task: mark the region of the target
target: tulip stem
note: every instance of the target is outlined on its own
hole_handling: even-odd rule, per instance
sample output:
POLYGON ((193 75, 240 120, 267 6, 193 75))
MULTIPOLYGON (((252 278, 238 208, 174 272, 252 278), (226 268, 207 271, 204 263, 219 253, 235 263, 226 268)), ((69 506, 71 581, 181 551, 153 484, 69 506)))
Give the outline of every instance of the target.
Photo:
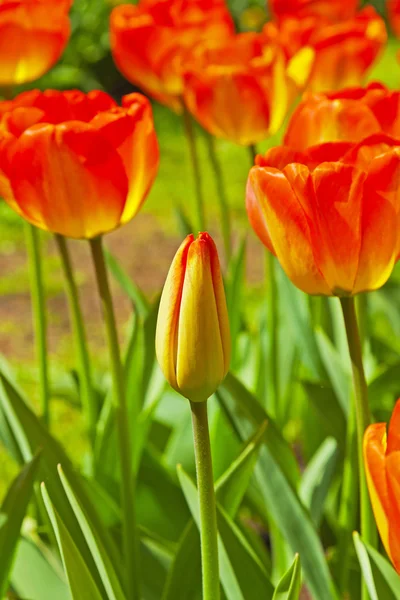
POLYGON ((201 178, 199 160, 192 117, 191 116, 185 105, 184 104, 183 119, 185 134, 187 139, 195 186, 195 190, 196 226, 199 231, 205 231, 205 224, 204 203, 201 178))
POLYGON ((121 496, 123 520, 123 542, 128 600, 140 600, 140 593, 139 574, 140 570, 139 563, 139 541, 136 521, 135 500, 135 486, 132 462, 132 450, 130 440, 128 407, 127 406, 125 387, 114 309, 110 289, 101 237, 90 240, 90 244, 95 271, 98 289, 101 301, 108 341, 115 415, 116 419, 119 450, 121 485, 121 496))
POLYGON ((80 387, 82 391, 82 403, 85 413, 90 440, 93 445, 94 442, 95 432, 98 413, 96 399, 93 387, 91 367, 86 334, 79 298, 78 290, 74 275, 67 241, 62 235, 55 234, 55 240, 59 251, 66 284, 66 289, 70 308, 73 331, 79 359, 80 387))
POLYGON ((191 402, 192 419, 198 491, 200 511, 200 527, 203 589, 203 600, 219 600, 220 594, 218 550, 218 536, 215 493, 214 488, 212 462, 207 413, 207 401, 203 402, 191 402))
POLYGON ((253 167, 255 163, 255 161, 257 154, 257 149, 255 144, 252 144, 248 146, 249 151, 250 161, 251 167, 253 167))
POLYGON ((215 147, 215 141, 213 136, 207 133, 206 135, 208 144, 208 149, 210 161, 214 172, 217 191, 217 195, 220 208, 222 233, 224 242, 225 254, 227 262, 229 262, 231 255, 231 226, 229 209, 229 205, 227 200, 223 178, 222 171, 215 147))
MULTIPOLYGON (((355 308, 355 303, 353 297, 340 298, 343 313, 353 374, 354 395, 356 423, 357 447, 360 494, 361 532, 364 541, 374 546, 375 542, 376 531, 368 493, 363 457, 363 439, 365 431, 371 421, 368 400, 368 391, 363 367, 361 343, 355 308)), ((363 584, 362 595, 363 599, 367 599, 369 596, 364 582, 363 584)))
POLYGON ((31 283, 31 292, 33 319, 36 345, 36 349, 39 365, 39 384, 41 403, 42 418, 45 425, 49 428, 50 420, 50 390, 48 368, 47 335, 47 328, 46 307, 43 278, 39 231, 32 225, 26 222, 26 242, 29 260, 29 267, 31 283))

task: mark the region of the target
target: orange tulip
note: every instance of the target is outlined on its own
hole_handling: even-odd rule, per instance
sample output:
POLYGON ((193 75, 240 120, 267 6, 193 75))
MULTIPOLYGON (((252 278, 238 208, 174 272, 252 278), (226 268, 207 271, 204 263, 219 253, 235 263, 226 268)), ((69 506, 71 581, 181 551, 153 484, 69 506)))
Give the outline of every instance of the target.
POLYGON ((200 233, 198 239, 189 234, 178 250, 171 265, 162 294, 157 324, 156 339, 156 350, 158 361, 166 379, 174 389, 193 402, 201 402, 207 400, 216 390, 225 377, 229 367, 231 347, 229 324, 224 289, 221 275, 217 250, 211 237, 206 233, 200 233))
POLYGON ((274 133, 279 129, 289 109, 299 92, 299 87, 304 84, 311 67, 313 56, 311 50, 304 49, 295 56, 290 63, 286 62, 283 52, 276 46, 269 45, 262 34, 243 33, 219 43, 203 43, 198 45, 187 60, 185 78, 185 91, 184 96, 187 107, 204 128, 212 134, 242 145, 254 144, 274 133), (304 80, 295 79, 296 73, 300 73, 304 80))
POLYGON ((288 16, 299 18, 310 16, 315 16, 327 18, 333 21, 346 19, 352 17, 356 11, 359 0, 350 0, 346 1, 342 0, 270 0, 270 5, 272 13, 277 19, 288 16))
POLYGON ((392 30, 396 37, 400 37, 400 0, 389 0, 387 3, 387 11, 390 24, 392 30))
POLYGON ((378 15, 372 7, 367 7, 352 18, 338 23, 333 23, 328 20, 312 16, 300 20, 290 17, 283 19, 278 23, 268 23, 264 29, 265 34, 272 40, 282 44, 289 58, 305 45, 311 46, 315 52, 315 60, 308 87, 312 91, 322 91, 341 88, 346 86, 359 85, 385 45, 387 38, 387 33, 383 19, 378 15))
POLYGON ((151 108, 148 100, 138 93, 123 97, 123 107, 117 106, 113 99, 103 92, 91 92, 86 95, 78 91, 61 92, 49 90, 43 93, 35 91, 23 93, 13 101, 0 103, 0 194, 13 209, 35 226, 73 238, 91 238, 110 231, 127 222, 136 214, 150 189, 156 175, 159 159, 158 145, 154 129, 151 108))
POLYGON ((187 50, 201 39, 220 39, 233 33, 234 28, 232 20, 224 0, 141 0, 138 5, 129 4, 118 6, 112 11, 110 22, 111 44, 113 56, 117 66, 126 78, 157 100, 178 111, 182 110, 181 97, 183 93, 182 62, 187 50))
POLYGON ((390 422, 389 429, 387 434, 385 423, 377 423, 369 426, 364 435, 364 459, 368 488, 372 506, 380 536, 387 553, 398 573, 400 573, 400 434, 400 401, 397 401, 390 422))
POLYGON ((0 86, 12 86, 22 84, 37 79, 47 72, 59 59, 67 43, 70 33, 70 25, 68 16, 71 0, 0 0, 0 86))
POLYGON ((347 142, 328 143, 311 147, 303 152, 284 147, 271 149, 264 157, 257 157, 256 164, 250 171, 247 189, 247 211, 251 225, 265 246, 276 255, 289 278, 299 288, 309 294, 347 296, 381 287, 389 278, 400 251, 400 194, 397 182, 400 175, 400 146, 391 138, 378 133, 357 145, 347 142))

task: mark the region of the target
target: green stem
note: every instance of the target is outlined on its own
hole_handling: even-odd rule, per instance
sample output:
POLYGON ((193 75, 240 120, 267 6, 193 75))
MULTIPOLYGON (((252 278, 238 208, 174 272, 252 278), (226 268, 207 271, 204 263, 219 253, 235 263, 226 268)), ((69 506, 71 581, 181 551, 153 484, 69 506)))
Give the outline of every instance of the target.
POLYGON ((273 418, 279 419, 279 367, 278 332, 279 324, 278 303, 276 277, 276 270, 275 257, 267 250, 266 255, 267 271, 266 275, 267 285, 267 308, 268 312, 267 319, 269 344, 268 361, 268 410, 273 418))
POLYGON ((46 307, 43 280, 42 265, 39 232, 35 227, 26 222, 26 241, 29 259, 29 265, 31 284, 31 293, 33 317, 36 346, 36 351, 39 364, 39 384, 41 403, 42 418, 44 423, 48 427, 50 423, 50 391, 48 369, 47 334, 47 328, 46 307))
POLYGON ((205 231, 205 219, 203 194, 199 160, 192 117, 186 107, 184 105, 183 118, 184 128, 189 148, 189 151, 195 186, 195 196, 196 222, 196 226, 199 231, 205 231))
POLYGON ((113 390, 114 407, 116 419, 119 448, 119 454, 121 477, 121 495, 123 519, 123 542, 128 600, 140 600, 140 593, 139 574, 140 570, 139 559, 139 541, 136 521, 135 500, 135 488, 133 474, 129 424, 129 417, 126 399, 125 386, 114 311, 105 262, 101 237, 90 240, 90 244, 97 282, 107 334, 113 390))
POLYGON ((200 510, 200 526, 203 586, 203 600, 219 600, 220 596, 218 553, 218 537, 216 508, 210 443, 207 412, 207 401, 203 402, 191 403, 194 444, 196 464, 197 482, 200 510))
POLYGON ((250 159, 251 167, 254 166, 256 157, 257 155, 257 149, 255 144, 253 144, 248 146, 250 159))
MULTIPOLYGON (((361 532, 364 541, 374 546, 375 542, 376 530, 368 493, 363 458, 363 439, 364 433, 371 421, 368 400, 368 391, 363 366, 361 345, 359 331, 355 309, 354 297, 340 298, 343 313, 353 374, 356 427, 360 496, 361 532)), ((368 593, 364 582, 363 584, 362 595, 364 599, 368 599, 368 593)))
POLYGON ((96 399, 93 387, 91 367, 86 334, 82 313, 80 306, 78 291, 74 276, 67 240, 59 234, 55 234, 55 240, 60 254, 62 266, 64 274, 71 315, 72 324, 79 360, 80 385, 82 392, 82 403, 86 418, 88 430, 91 442, 94 443, 95 432, 98 413, 96 399))
POLYGON ((214 137, 209 134, 206 134, 208 145, 209 158, 214 172, 221 217, 221 225, 224 243, 226 259, 228 263, 231 256, 231 227, 229 207, 226 195, 222 172, 216 151, 214 137))

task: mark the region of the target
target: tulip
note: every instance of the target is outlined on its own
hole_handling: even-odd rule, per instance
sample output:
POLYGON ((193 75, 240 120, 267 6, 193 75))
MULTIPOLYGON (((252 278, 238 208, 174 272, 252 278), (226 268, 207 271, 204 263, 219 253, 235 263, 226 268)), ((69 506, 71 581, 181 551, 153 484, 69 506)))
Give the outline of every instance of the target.
POLYGON ((287 62, 281 49, 274 45, 270 45, 262 34, 244 33, 219 43, 211 42, 199 44, 189 56, 185 68, 185 101, 189 110, 205 129, 211 134, 245 146, 259 142, 278 131, 288 111, 305 82, 311 66, 313 57, 311 50, 304 49, 295 56, 291 62, 287 62), (296 75, 301 74, 302 80, 297 79, 296 75))
POLYGON ((400 244, 399 226, 400 196, 397 182, 400 175, 400 148, 392 138, 380 134, 370 137, 357 145, 346 142, 327 143, 312 147, 303 152, 284 147, 271 149, 264 157, 257 157, 256 164, 250 171, 247 188, 247 211, 251 225, 265 246, 276 255, 289 278, 299 288, 309 294, 347 296, 381 287, 388 279, 399 256, 400 244))
POLYGON ((35 80, 47 72, 59 59, 67 43, 70 33, 70 25, 68 16, 71 0, 0 0, 0 86, 7 87, 21 84, 35 80))
POLYGON ((302 19, 288 17, 276 23, 268 23, 264 29, 265 35, 272 41, 281 44, 289 58, 299 51, 305 44, 312 47, 315 53, 315 60, 308 85, 308 90, 317 92, 359 85, 364 78, 384 47, 387 40, 387 34, 384 22, 372 7, 367 7, 352 18, 338 23, 312 16, 302 19))
POLYGON ((396 37, 400 38, 400 0, 390 0, 387 4, 387 12, 390 25, 393 32, 396 37))
POLYGON ((270 5, 273 16, 278 19, 289 16, 297 18, 302 18, 310 16, 314 16, 328 18, 333 21, 343 20, 351 17, 355 14, 359 0, 349 0, 345 2, 344 0, 271 0, 270 5))
POLYGON ((224 0, 141 0, 138 5, 129 4, 117 6, 112 12, 110 20, 111 48, 117 66, 123 75, 131 82, 160 102, 179 112, 183 109, 181 99, 183 92, 182 62, 187 51, 201 39, 220 39, 232 34, 234 29, 233 22, 224 0))
POLYGON ((377 526, 384 546, 389 557, 398 573, 400 573, 400 434, 400 401, 397 401, 390 422, 389 429, 387 434, 385 423, 378 423, 370 425, 365 432, 364 439, 364 461, 370 498, 377 526))
POLYGON ((0 103, 0 194, 11 207, 28 221, 39 228, 73 238, 91 238, 113 230, 133 218, 138 211, 150 189, 156 175, 159 159, 158 143, 155 135, 150 102, 140 94, 133 94, 123 97, 123 107, 117 106, 113 99, 105 93, 96 91, 87 94, 77 91, 60 92, 49 90, 43 93, 35 91, 23 93, 13 101, 0 103))
POLYGON ((230 335, 227 309, 217 250, 211 237, 206 233, 200 233, 197 239, 190 235, 186 238, 175 255, 166 280, 161 299, 156 332, 156 350, 158 361, 165 377, 173 388, 192 402, 201 402, 207 400, 216 390, 227 374, 230 358, 230 335))

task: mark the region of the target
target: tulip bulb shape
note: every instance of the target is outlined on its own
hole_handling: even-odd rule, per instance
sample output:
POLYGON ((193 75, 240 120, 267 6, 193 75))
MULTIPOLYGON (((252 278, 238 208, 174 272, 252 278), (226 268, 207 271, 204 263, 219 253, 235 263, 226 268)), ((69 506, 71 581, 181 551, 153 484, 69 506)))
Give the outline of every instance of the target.
POLYGON ((156 332, 156 352, 159 364, 167 380, 174 389, 194 403, 206 401, 216 390, 225 377, 229 368, 231 345, 227 307, 216 246, 208 233, 200 233, 197 239, 190 235, 186 238, 175 255, 166 280, 161 299, 156 332))
POLYGON ((394 409, 391 419, 388 432, 386 428, 386 423, 378 423, 370 425, 367 429, 364 436, 364 458, 368 487, 373 511, 382 542, 396 570, 400 574, 400 430, 400 399, 394 409))

